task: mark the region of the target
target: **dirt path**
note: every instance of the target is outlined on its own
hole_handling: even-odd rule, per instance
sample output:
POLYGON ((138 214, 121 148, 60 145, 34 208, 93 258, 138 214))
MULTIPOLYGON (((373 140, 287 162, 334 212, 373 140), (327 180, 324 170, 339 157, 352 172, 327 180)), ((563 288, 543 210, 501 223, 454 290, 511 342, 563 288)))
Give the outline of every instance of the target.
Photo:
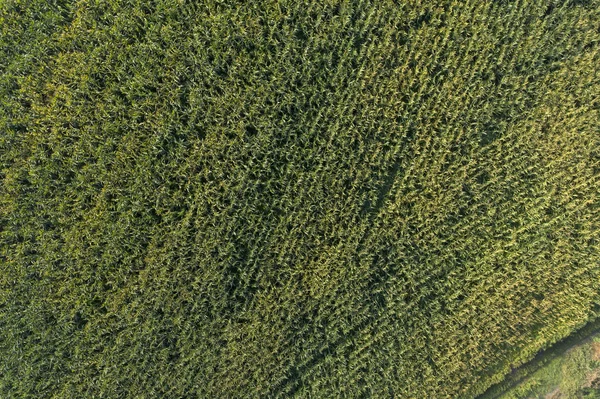
POLYGON ((545 395, 545 399, 555 399, 559 398, 560 392, 560 388, 557 387, 551 392, 545 395))

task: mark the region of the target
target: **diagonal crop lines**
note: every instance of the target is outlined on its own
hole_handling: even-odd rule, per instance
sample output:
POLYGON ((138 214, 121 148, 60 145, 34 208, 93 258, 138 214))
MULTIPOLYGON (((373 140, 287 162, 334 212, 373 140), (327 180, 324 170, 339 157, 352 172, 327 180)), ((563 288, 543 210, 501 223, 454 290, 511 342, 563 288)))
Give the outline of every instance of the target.
MULTIPOLYGON (((323 359, 323 352, 319 352, 314 359, 298 368, 293 371, 290 378, 279 384, 277 390, 275 390, 275 394, 281 391, 286 383, 290 383, 297 380, 299 377, 301 375, 309 369, 313 367, 318 363, 318 359, 323 359)), ((384 185, 384 189, 382 191, 387 194, 391 185, 392 179, 386 181, 386 185, 384 185)), ((336 345, 332 347, 327 347, 327 350, 324 352, 330 353, 334 350, 336 345)), ((297 387, 297 382, 295 382, 291 392, 295 392, 298 388, 297 387)), ((370 322, 366 321, 361 325, 364 329, 370 322)), ((356 330, 352 330, 351 334, 355 334, 359 332, 362 328, 356 330)), ((393 174, 390 175, 395 175, 398 169, 395 169, 393 174)), ((383 197, 381 195, 378 200, 381 201, 383 197)), ((341 344, 341 339, 337 344, 341 344)))
POLYGON ((264 2, 159 0, 145 4, 132 0, 79 1, 70 8, 34 0, 0 3, 0 223, 0 357, 0 397, 324 397, 473 398, 545 346, 559 340, 597 314, 600 274, 598 254, 598 123, 599 1, 552 0, 420 1, 272 0, 264 2))
MULTIPOLYGON (((309 361, 294 369, 290 372, 290 376, 278 384, 269 396, 278 396, 285 389, 287 385, 292 385, 292 389, 287 394, 292 395, 298 389, 299 379, 303 374, 318 364, 325 357, 325 353, 333 353, 337 347, 351 340, 364 329, 376 321, 377 319, 368 318, 352 329, 344 336, 332 344, 328 345, 326 349, 316 351, 309 361)), ((400 168, 399 162, 394 162, 385 176, 382 186, 379 190, 376 202, 372 205, 368 200, 362 207, 361 213, 367 215, 366 222, 366 226, 372 226, 374 220, 379 214, 399 172, 400 168)), ((372 292, 384 284, 389 275, 383 271, 368 277, 369 285, 368 292, 372 292)), ((359 241, 356 250, 358 253, 362 252, 364 242, 371 233, 368 229, 359 241)), ((411 144, 404 144, 405 147, 411 144)), ((435 100, 434 96, 431 101, 435 100)))

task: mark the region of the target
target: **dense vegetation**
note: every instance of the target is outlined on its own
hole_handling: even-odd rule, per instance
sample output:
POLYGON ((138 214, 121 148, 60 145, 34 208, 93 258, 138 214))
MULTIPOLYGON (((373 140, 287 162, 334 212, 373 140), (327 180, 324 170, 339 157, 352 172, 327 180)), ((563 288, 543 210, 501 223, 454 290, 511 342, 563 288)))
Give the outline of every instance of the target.
POLYGON ((238 1, 142 0, 0 0, 0 394, 1 398, 312 397, 472 398, 544 348, 600 314, 600 73, 600 2, 579 0, 238 1))

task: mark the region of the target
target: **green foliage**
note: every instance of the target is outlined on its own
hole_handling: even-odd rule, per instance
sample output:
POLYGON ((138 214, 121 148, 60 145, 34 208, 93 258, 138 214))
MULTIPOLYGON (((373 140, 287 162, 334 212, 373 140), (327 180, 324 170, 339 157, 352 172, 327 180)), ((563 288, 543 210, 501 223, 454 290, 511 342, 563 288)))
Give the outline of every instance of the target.
POLYGON ((585 379, 590 369, 591 357, 591 351, 589 346, 580 346, 571 351, 566 355, 562 365, 562 377, 559 385, 560 389, 568 399, 575 398, 578 391, 584 385, 585 379))
MULTIPOLYGON (((600 365, 596 360, 594 350, 595 343, 600 335, 595 335, 570 347, 566 352, 555 357, 550 361, 524 378, 513 386, 508 388, 502 394, 494 396, 487 393, 481 398, 518 399, 579 399, 596 398, 600 388, 600 365)), ((552 353, 547 353, 546 356, 552 356, 552 353)))
POLYGON ((586 388, 581 392, 581 399, 600 399, 600 389, 586 388))
POLYGON ((146 397, 334 397, 473 398, 543 348, 564 337, 600 313, 599 181, 600 171, 600 4, 596 1, 295 1, 83 0, 79 1, 3 0, 0 11, 0 398, 146 397))

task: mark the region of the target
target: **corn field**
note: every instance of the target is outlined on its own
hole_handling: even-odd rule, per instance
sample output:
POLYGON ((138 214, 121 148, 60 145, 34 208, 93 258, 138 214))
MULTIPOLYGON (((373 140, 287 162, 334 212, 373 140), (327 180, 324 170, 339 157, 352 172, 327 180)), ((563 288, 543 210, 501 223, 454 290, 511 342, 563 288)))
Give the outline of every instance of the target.
POLYGON ((475 398, 531 357, 600 316, 600 4, 599 0, 299 0, 0 0, 0 398, 475 398))

